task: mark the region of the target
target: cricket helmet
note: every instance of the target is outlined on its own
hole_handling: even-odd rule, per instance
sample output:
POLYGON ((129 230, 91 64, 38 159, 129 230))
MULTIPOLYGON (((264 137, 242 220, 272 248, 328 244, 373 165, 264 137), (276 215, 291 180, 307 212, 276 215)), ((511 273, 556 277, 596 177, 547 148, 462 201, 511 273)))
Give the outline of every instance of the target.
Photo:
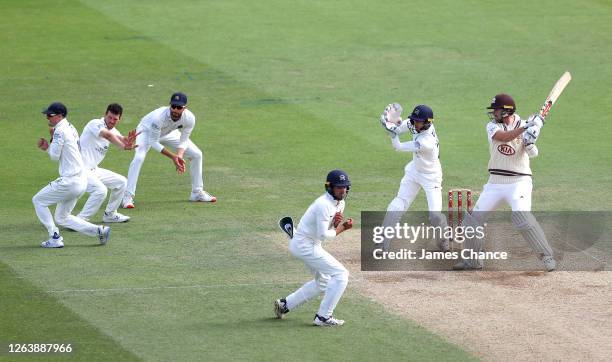
POLYGON ((489 114, 491 119, 494 119, 493 115, 493 111, 497 109, 502 109, 502 118, 509 116, 515 113, 516 109, 516 105, 514 100, 511 96, 507 94, 502 93, 496 95, 492 100, 491 104, 487 109, 493 110, 489 114))
POLYGON ((409 117, 410 122, 414 126, 415 121, 423 122, 424 124, 422 128, 417 132, 420 132, 428 129, 431 125, 434 120, 433 110, 429 106, 425 105, 417 105, 414 109, 409 117))
POLYGON ((329 194, 333 196, 333 192, 332 190, 334 186, 339 187, 347 187, 347 194, 350 189, 351 183, 348 175, 345 171, 338 169, 329 172, 326 179, 325 185, 325 189, 329 194))

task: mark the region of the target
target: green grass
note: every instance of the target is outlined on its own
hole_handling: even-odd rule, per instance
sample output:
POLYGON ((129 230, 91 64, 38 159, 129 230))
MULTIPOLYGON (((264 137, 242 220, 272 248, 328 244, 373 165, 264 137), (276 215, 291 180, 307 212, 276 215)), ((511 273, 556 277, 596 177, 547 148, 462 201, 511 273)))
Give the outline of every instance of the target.
MULTIPOLYGON (((386 104, 398 100, 407 109, 418 103, 427 103, 435 110, 446 187, 461 186, 479 190, 486 181, 487 151, 484 108, 494 94, 503 91, 515 96, 521 116, 536 111, 561 72, 569 69, 575 77, 552 111, 539 144, 541 156, 533 162, 535 210, 610 210, 612 195, 601 190, 612 181, 611 154, 607 139, 612 127, 606 119, 612 108, 606 98, 612 73, 608 60, 612 55, 611 4, 599 1, 502 4, 493 1, 435 2, 300 1, 296 2, 184 1, 180 3, 64 0, 51 3, 34 1, 2 2, 0 9, 6 21, 0 23, 0 61, 6 68, 0 75, 0 132, 5 136, 0 144, 1 216, 0 261, 6 265, 0 272, 11 308, 19 307, 24 319, 1 318, 0 340, 37 339, 45 329, 58 338, 82 338, 90 349, 74 356, 85 360, 96 354, 113 358, 173 359, 272 358, 335 359, 469 359, 466 353, 408 321, 399 321, 350 290, 336 312, 349 323, 340 330, 318 330, 307 326, 317 306, 309 304, 282 322, 270 320, 270 300, 287 293, 308 278, 301 265, 286 254, 273 234, 277 218, 285 213, 298 217, 321 191, 325 172, 338 166, 348 171, 354 184, 346 212, 357 216, 361 210, 383 210, 396 192, 408 156, 394 152, 376 119, 386 104), (136 126, 140 117, 161 104, 177 89, 190 96, 190 107, 198 119, 192 138, 204 151, 206 188, 220 198, 217 206, 188 204, 189 176, 176 176, 170 161, 150 151, 141 174, 133 222, 113 227, 112 241, 105 247, 94 247, 95 240, 65 231, 65 250, 42 250, 36 247, 46 236, 34 213, 30 198, 57 174, 57 165, 35 147, 36 138, 47 134, 46 122, 38 111, 52 101, 61 99, 69 108, 69 118, 80 131, 88 120, 101 116, 108 102, 120 102, 126 111, 119 127, 124 132, 136 126), (37 317, 44 308, 72 327, 61 332, 60 322, 37 317), (28 300, 27 293, 36 293, 38 300, 28 300)), ((102 165, 126 175, 132 154, 112 150, 102 165)), ((413 208, 425 209, 425 198, 420 195, 413 208)))

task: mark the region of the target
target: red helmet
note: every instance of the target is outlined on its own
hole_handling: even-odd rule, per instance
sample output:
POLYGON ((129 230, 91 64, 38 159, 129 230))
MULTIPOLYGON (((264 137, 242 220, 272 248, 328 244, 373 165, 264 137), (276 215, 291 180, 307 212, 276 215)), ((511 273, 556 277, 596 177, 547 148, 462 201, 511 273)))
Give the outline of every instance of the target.
POLYGON ((495 96, 492 101, 490 106, 486 109, 503 109, 512 114, 516 111, 516 105, 514 99, 510 95, 501 93, 495 96))
MULTIPOLYGON (((501 116, 503 117, 507 117, 515 113, 516 109, 516 105, 514 100, 511 96, 507 94, 502 93, 496 95, 493 99, 490 105, 487 109, 495 110, 498 109, 503 109, 501 116)), ((492 110, 489 114, 489 119, 494 120, 495 118, 492 110)), ((501 122, 501 119, 497 119, 496 122, 501 122)))

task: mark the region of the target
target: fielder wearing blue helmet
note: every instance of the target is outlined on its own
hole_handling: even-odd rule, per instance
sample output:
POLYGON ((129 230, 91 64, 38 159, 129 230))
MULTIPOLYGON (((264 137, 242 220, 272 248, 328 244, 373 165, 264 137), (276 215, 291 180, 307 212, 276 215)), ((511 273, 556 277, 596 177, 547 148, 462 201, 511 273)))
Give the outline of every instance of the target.
POLYGON ((325 185, 325 189, 330 195, 334 196, 333 191, 333 186, 340 187, 347 187, 347 194, 350 189, 351 183, 348 175, 345 171, 338 169, 329 172, 326 179, 325 185))
POLYGON ((429 106, 425 105, 417 105, 414 109, 409 117, 410 121, 413 126, 415 121, 422 122, 424 123, 418 132, 426 130, 430 127, 434 119, 433 110, 429 106))

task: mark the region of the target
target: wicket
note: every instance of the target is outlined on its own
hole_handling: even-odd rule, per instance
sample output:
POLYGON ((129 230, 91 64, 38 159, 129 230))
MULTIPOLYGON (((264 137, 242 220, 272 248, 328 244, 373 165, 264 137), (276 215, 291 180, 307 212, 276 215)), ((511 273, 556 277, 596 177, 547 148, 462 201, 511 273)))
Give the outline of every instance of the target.
POLYGON ((448 225, 453 227, 454 215, 454 210, 453 212, 454 204, 454 193, 458 194, 457 195, 457 225, 461 225, 463 218, 463 192, 467 193, 466 194, 467 202, 467 212, 471 213, 473 208, 472 201, 472 191, 469 189, 459 188, 457 189, 450 189, 448 192, 448 225))

